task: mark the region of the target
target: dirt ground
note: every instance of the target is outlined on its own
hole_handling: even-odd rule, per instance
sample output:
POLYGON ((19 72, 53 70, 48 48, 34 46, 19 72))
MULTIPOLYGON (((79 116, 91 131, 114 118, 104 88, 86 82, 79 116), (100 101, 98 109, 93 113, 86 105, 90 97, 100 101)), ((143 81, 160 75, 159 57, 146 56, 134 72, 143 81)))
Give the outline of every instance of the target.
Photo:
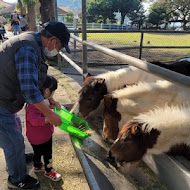
MULTIPOLYGON (((62 180, 58 182, 54 182, 49 179, 44 177, 43 173, 34 174, 32 167, 32 163, 27 165, 29 174, 36 178, 40 179, 41 185, 40 190, 72 190, 77 189, 88 190, 90 189, 87 182, 81 166, 78 159, 71 142, 69 135, 65 132, 55 127, 55 132, 53 136, 53 165, 56 170, 62 175, 62 180)), ((61 72, 57 70, 52 67, 49 67, 49 74, 54 75, 58 79, 59 85, 58 89, 56 92, 54 97, 62 104, 66 103, 70 103, 75 101, 77 97, 77 92, 80 87, 76 82, 62 74, 61 72)), ((2 149, 0 149, 0 190, 7 190, 7 177, 6 166, 2 149)), ((25 123, 24 114, 24 109, 18 113, 22 119, 23 129, 23 134, 25 138, 26 152, 32 152, 32 149, 26 138, 25 134, 24 121, 25 123)))
MULTIPOLYGON (((155 61, 161 61, 163 62, 174 61, 181 58, 185 57, 189 57, 189 52, 187 51, 180 50, 177 52, 173 50, 169 49, 143 49, 142 51, 142 55, 141 59, 143 60, 150 61, 154 60, 155 61)), ((99 65, 116 64, 127 64, 107 55, 97 51, 92 51, 94 52, 88 52, 88 63, 90 66, 93 65, 95 66, 101 64, 99 65)), ((118 52, 137 58, 139 58, 139 50, 129 49, 127 50, 121 50, 118 52)), ((82 53, 72 53, 72 54, 68 56, 75 62, 81 64, 82 62, 82 53)))

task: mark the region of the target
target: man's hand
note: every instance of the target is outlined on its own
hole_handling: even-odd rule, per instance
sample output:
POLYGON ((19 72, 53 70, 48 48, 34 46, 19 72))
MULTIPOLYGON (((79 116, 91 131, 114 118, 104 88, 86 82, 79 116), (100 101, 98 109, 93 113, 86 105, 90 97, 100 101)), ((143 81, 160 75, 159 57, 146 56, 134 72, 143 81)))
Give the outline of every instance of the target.
POLYGON ((56 126, 60 126, 62 123, 61 119, 59 115, 53 112, 50 113, 50 115, 49 113, 47 117, 46 115, 46 122, 51 124, 52 125, 56 126))

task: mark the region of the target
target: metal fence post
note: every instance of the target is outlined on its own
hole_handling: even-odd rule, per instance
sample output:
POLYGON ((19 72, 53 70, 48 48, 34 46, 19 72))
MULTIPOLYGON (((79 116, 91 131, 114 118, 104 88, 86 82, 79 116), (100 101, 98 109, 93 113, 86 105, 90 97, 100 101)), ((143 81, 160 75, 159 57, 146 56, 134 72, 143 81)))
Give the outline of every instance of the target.
MULTIPOLYGON (((82 40, 85 41, 87 39, 86 34, 86 0, 82 0, 82 40)), ((83 61, 82 66, 83 70, 83 74, 86 73, 87 73, 87 47, 84 43, 82 46, 83 52, 83 61)), ((83 76, 83 80, 85 79, 83 76)))
POLYGON ((139 51, 139 59, 141 59, 142 55, 142 48, 143 42, 144 32, 141 32, 141 37, 139 51))
POLYGON ((62 58, 60 54, 57 55, 58 69, 61 70, 62 68, 62 58))
MULTIPOLYGON (((73 42, 74 46, 74 50, 75 50, 76 50, 76 41, 75 38, 73 42)), ((77 34, 79 33, 74 33, 75 36, 79 36, 77 34)), ((75 51, 74 51, 74 57, 76 53, 75 51)))

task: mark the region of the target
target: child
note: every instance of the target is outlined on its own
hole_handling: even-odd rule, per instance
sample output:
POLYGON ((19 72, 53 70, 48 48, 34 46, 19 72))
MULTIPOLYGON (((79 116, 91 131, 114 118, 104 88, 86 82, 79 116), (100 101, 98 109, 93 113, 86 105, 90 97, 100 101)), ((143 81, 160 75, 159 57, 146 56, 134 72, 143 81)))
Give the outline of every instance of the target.
MULTIPOLYGON (((54 181, 58 181, 61 179, 61 175, 55 171, 52 167, 52 135, 54 131, 54 127, 48 123, 47 122, 45 116, 33 105, 31 104, 30 103, 26 109, 26 135, 33 148, 34 154, 33 163, 34 161, 34 172, 44 172, 45 169, 45 171, 44 175, 54 181), (41 159, 42 155, 43 156, 44 162, 45 165, 42 164, 41 159)), ((45 103, 49 105, 49 101, 48 99, 52 98, 54 92, 57 88, 57 81, 54 77, 50 76, 47 75, 46 80, 41 90, 42 94, 44 98, 45 103)))

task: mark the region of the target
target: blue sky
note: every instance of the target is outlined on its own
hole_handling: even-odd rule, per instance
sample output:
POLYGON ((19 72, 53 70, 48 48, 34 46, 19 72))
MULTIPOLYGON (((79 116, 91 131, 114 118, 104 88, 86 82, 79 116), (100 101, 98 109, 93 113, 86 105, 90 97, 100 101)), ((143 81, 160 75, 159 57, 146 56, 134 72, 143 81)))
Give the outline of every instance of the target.
POLYGON ((145 9, 148 9, 150 5, 150 3, 143 3, 145 9))

